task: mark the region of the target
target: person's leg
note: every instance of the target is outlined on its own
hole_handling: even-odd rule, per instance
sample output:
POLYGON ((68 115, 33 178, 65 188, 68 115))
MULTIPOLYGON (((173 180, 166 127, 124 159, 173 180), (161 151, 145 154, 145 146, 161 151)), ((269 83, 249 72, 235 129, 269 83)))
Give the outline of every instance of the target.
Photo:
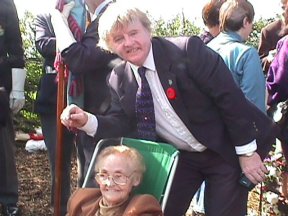
MULTIPOLYGON (((15 161, 15 148, 14 129, 12 121, 12 117, 9 117, 5 126, 0 126, 0 177, 0 203, 3 205, 2 208, 6 208, 7 206, 11 206, 16 207, 18 200, 18 179, 15 161)), ((17 215, 16 213, 12 215, 17 215)), ((18 213, 18 208, 17 211, 18 213)))
MULTIPOLYGON (((78 161, 79 161, 81 166, 80 168, 81 172, 81 176, 78 178, 82 180, 80 187, 83 183, 88 170, 92 157, 93 153, 97 143, 96 142, 93 138, 87 135, 86 133, 82 132, 83 133, 79 133, 77 139, 78 157, 79 157, 78 161)), ((87 187, 97 187, 97 184, 94 178, 90 178, 87 183, 86 186, 87 187)))
POLYGON ((200 186, 204 179, 203 175, 199 171, 199 167, 195 163, 194 159, 201 157, 202 153, 195 153, 183 151, 180 151, 179 159, 177 167, 171 188, 165 209, 164 214, 166 216, 184 216, 190 204, 193 197, 197 190, 200 186))
POLYGON ((219 156, 215 153, 211 153, 211 159, 213 156, 213 164, 202 170, 206 178, 205 181, 205 191, 204 195, 205 213, 206 216, 245 216, 246 214, 247 208, 248 190, 244 187, 239 184, 240 172, 240 168, 233 167, 225 161, 219 156))
MULTIPOLYGON (((56 151, 56 125, 57 123, 55 114, 50 114, 46 115, 40 115, 42 130, 44 137, 46 146, 48 151, 48 155, 50 164, 51 178, 51 205, 54 205, 55 187, 55 172, 56 166, 55 168, 57 154, 56 151)), ((61 196, 61 215, 66 215, 67 203, 70 196, 71 162, 71 157, 74 146, 74 135, 66 130, 68 129, 63 128, 63 142, 64 148, 62 160, 62 182, 61 187, 62 191, 61 196)))

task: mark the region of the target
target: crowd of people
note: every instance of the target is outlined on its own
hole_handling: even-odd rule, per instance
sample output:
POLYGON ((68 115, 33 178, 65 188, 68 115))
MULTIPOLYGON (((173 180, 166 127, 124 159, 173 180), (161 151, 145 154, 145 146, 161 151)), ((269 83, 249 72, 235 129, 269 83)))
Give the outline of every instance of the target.
MULTIPOLYGON (((245 185, 248 181, 253 185, 263 182, 268 171, 263 161, 277 139, 281 140, 284 155, 288 159, 287 143, 271 116, 266 115, 266 109, 288 99, 287 80, 287 35, 288 0, 281 0, 283 12, 282 17, 262 29, 258 50, 245 44, 252 30, 255 12, 252 4, 245 0, 209 0, 202 10, 202 17, 207 29, 201 36, 173 37, 154 37, 151 22, 145 12, 135 6, 111 0, 89 0, 73 1, 58 2, 56 9, 51 12, 37 15, 35 22, 36 48, 43 57, 43 72, 38 90, 35 110, 39 114, 43 133, 48 152, 51 175, 51 205, 54 205, 56 177, 55 167, 57 143, 56 139, 57 123, 57 63, 59 56, 68 69, 67 106, 61 114, 61 121, 64 126, 62 185, 60 215, 123 215, 184 216, 194 196, 196 212, 210 216, 246 216, 249 189, 245 185), (95 177, 89 181, 87 188, 81 188, 97 142, 102 138, 128 137, 168 143, 179 149, 179 161, 165 208, 162 213, 160 204, 151 194, 134 195, 132 190, 140 184, 146 168, 141 155, 136 149, 120 146, 104 148, 97 158, 94 173, 95 177), (78 173, 78 189, 70 195, 71 153, 76 146, 77 151, 78 173), (79 6, 83 6, 85 26, 80 26, 81 36, 77 39, 69 25, 79 6), (240 182, 245 178, 244 186, 240 182)), ((0 200, 3 215, 22 215, 18 207, 18 183, 14 155, 14 132, 12 118, 24 105, 25 60, 17 13, 13 0, 0 0, 0 120, 0 200)))

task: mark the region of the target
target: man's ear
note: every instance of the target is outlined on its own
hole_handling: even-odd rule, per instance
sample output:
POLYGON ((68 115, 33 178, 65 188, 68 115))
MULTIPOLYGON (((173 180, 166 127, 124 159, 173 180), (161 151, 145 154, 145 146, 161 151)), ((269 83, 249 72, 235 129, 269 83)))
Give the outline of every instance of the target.
POLYGON ((243 27, 247 27, 245 26, 252 23, 250 22, 249 22, 247 17, 246 16, 243 20, 243 25, 242 23, 243 27))

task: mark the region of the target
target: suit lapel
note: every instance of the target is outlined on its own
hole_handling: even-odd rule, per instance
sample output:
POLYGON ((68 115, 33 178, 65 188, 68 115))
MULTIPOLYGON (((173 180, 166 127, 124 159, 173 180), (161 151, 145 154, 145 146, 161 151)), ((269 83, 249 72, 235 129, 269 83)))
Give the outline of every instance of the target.
MULTIPOLYGON (((153 52, 154 60, 157 72, 161 83, 167 98, 174 110, 188 128, 188 124, 189 125, 187 109, 184 105, 183 100, 180 89, 179 88, 177 84, 177 77, 176 75, 178 70, 183 70, 183 68, 178 68, 177 65, 179 62, 179 58, 177 62, 169 57, 174 55, 172 54, 174 53, 167 53, 167 52, 166 48, 165 51, 160 44, 154 41, 153 44, 153 52), (169 99, 167 96, 167 92, 168 88, 171 88, 175 90, 176 94, 176 98, 174 99, 169 99)), ((185 67, 184 70, 186 69, 185 67)))
POLYGON ((120 84, 121 93, 120 97, 121 105, 122 103, 124 107, 123 108, 130 114, 134 114, 135 116, 135 107, 136 97, 136 93, 138 89, 138 85, 136 79, 130 66, 127 62, 125 65, 123 76, 123 78, 120 84))

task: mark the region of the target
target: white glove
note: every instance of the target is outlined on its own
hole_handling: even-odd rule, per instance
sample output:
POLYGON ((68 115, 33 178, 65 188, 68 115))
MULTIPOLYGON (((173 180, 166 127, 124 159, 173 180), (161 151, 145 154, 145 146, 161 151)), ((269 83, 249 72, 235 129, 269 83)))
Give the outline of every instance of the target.
POLYGON ((76 42, 76 41, 70 29, 69 28, 67 20, 71 10, 74 6, 75 4, 74 0, 63 6, 63 10, 62 14, 59 10, 54 9, 51 13, 51 22, 53 26, 56 38, 56 42, 58 50, 61 52, 72 44, 76 42))
POLYGON ((24 87, 26 76, 26 70, 21 68, 12 68, 12 90, 10 94, 10 107, 12 111, 14 114, 20 111, 23 107, 25 103, 24 87))

